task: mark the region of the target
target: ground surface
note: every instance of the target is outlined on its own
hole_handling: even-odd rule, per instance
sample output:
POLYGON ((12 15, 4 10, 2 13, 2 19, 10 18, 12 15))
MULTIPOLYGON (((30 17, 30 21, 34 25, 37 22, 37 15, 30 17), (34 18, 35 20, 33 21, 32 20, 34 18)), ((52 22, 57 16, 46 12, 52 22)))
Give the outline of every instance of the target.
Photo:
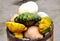
MULTIPOLYGON (((54 23, 54 41, 60 41, 60 0, 37 0, 36 3, 37 3, 39 7, 39 11, 42 11, 47 13, 52 19, 54 23)), ((0 41, 7 41, 6 32, 5 22, 9 20, 12 15, 17 13, 18 9, 18 7, 20 6, 11 4, 15 1, 17 0, 0 0, 0 41)))

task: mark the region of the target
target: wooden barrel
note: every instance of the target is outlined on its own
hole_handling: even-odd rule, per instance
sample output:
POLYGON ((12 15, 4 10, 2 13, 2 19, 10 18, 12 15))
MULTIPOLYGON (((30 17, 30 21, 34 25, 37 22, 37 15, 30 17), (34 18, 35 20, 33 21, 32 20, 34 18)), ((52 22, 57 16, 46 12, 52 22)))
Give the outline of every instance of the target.
POLYGON ((31 40, 27 38, 25 38, 19 39, 14 36, 8 29, 7 27, 6 32, 7 30, 7 35, 8 41, 46 41, 50 40, 48 41, 53 41, 53 37, 52 39, 53 35, 53 27, 52 30, 51 30, 41 39, 31 40))

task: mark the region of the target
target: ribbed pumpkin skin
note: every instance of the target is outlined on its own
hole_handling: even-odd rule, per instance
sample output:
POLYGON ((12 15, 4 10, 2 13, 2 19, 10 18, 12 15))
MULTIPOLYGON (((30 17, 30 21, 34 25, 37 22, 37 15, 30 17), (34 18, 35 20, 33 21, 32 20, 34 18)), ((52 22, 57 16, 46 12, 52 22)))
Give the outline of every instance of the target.
POLYGON ((52 26, 52 22, 51 18, 50 18, 46 16, 47 17, 43 17, 40 22, 39 25, 40 33, 45 34, 51 30, 52 26))
POLYGON ((31 26, 35 24, 36 22, 41 20, 41 17, 39 15, 30 13, 24 13, 18 16, 13 20, 16 22, 21 23, 27 26, 31 26))

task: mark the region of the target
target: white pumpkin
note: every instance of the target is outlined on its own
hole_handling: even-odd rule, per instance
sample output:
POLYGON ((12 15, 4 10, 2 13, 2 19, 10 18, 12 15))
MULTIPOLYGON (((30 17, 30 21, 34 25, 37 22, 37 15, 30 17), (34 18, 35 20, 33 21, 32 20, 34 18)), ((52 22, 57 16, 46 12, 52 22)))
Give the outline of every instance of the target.
POLYGON ((38 12, 38 14, 41 18, 46 16, 50 17, 44 12, 38 12))
POLYGON ((20 14, 27 12, 31 13, 35 13, 38 12, 38 6, 35 2, 31 1, 28 2, 23 4, 19 7, 18 12, 20 14))

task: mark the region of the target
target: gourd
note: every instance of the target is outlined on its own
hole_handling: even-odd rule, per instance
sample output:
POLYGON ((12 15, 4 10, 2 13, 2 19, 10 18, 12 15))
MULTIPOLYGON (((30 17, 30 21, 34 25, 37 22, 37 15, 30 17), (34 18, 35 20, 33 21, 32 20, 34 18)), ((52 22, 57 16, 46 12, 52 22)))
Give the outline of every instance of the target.
POLYGON ((25 13, 26 12, 33 13, 37 13, 38 11, 38 6, 35 2, 31 1, 30 1, 28 2, 27 2, 19 6, 18 13, 19 14, 25 13))
POLYGON ((44 34, 48 32, 49 32, 52 27, 50 26, 52 26, 52 22, 50 18, 47 16, 45 17, 43 17, 39 23, 39 28, 41 33, 44 34))
POLYGON ((19 33, 24 31, 27 30, 27 26, 26 28, 25 25, 19 23, 11 22, 6 22, 6 25, 11 32, 18 32, 19 33))
POLYGON ((25 35, 24 33, 25 37, 32 39, 36 39, 41 38, 39 39, 43 38, 43 36, 40 32, 39 34, 38 27, 36 26, 33 26, 29 27, 29 28, 25 33, 25 35))
POLYGON ((37 21, 41 20, 41 17, 39 15, 31 13, 24 13, 20 15, 15 18, 14 21, 18 23, 21 23, 27 26, 31 26, 35 24, 37 21))
POLYGON ((21 38, 19 39, 23 38, 23 34, 21 33, 14 33, 14 36, 17 38, 21 38))

